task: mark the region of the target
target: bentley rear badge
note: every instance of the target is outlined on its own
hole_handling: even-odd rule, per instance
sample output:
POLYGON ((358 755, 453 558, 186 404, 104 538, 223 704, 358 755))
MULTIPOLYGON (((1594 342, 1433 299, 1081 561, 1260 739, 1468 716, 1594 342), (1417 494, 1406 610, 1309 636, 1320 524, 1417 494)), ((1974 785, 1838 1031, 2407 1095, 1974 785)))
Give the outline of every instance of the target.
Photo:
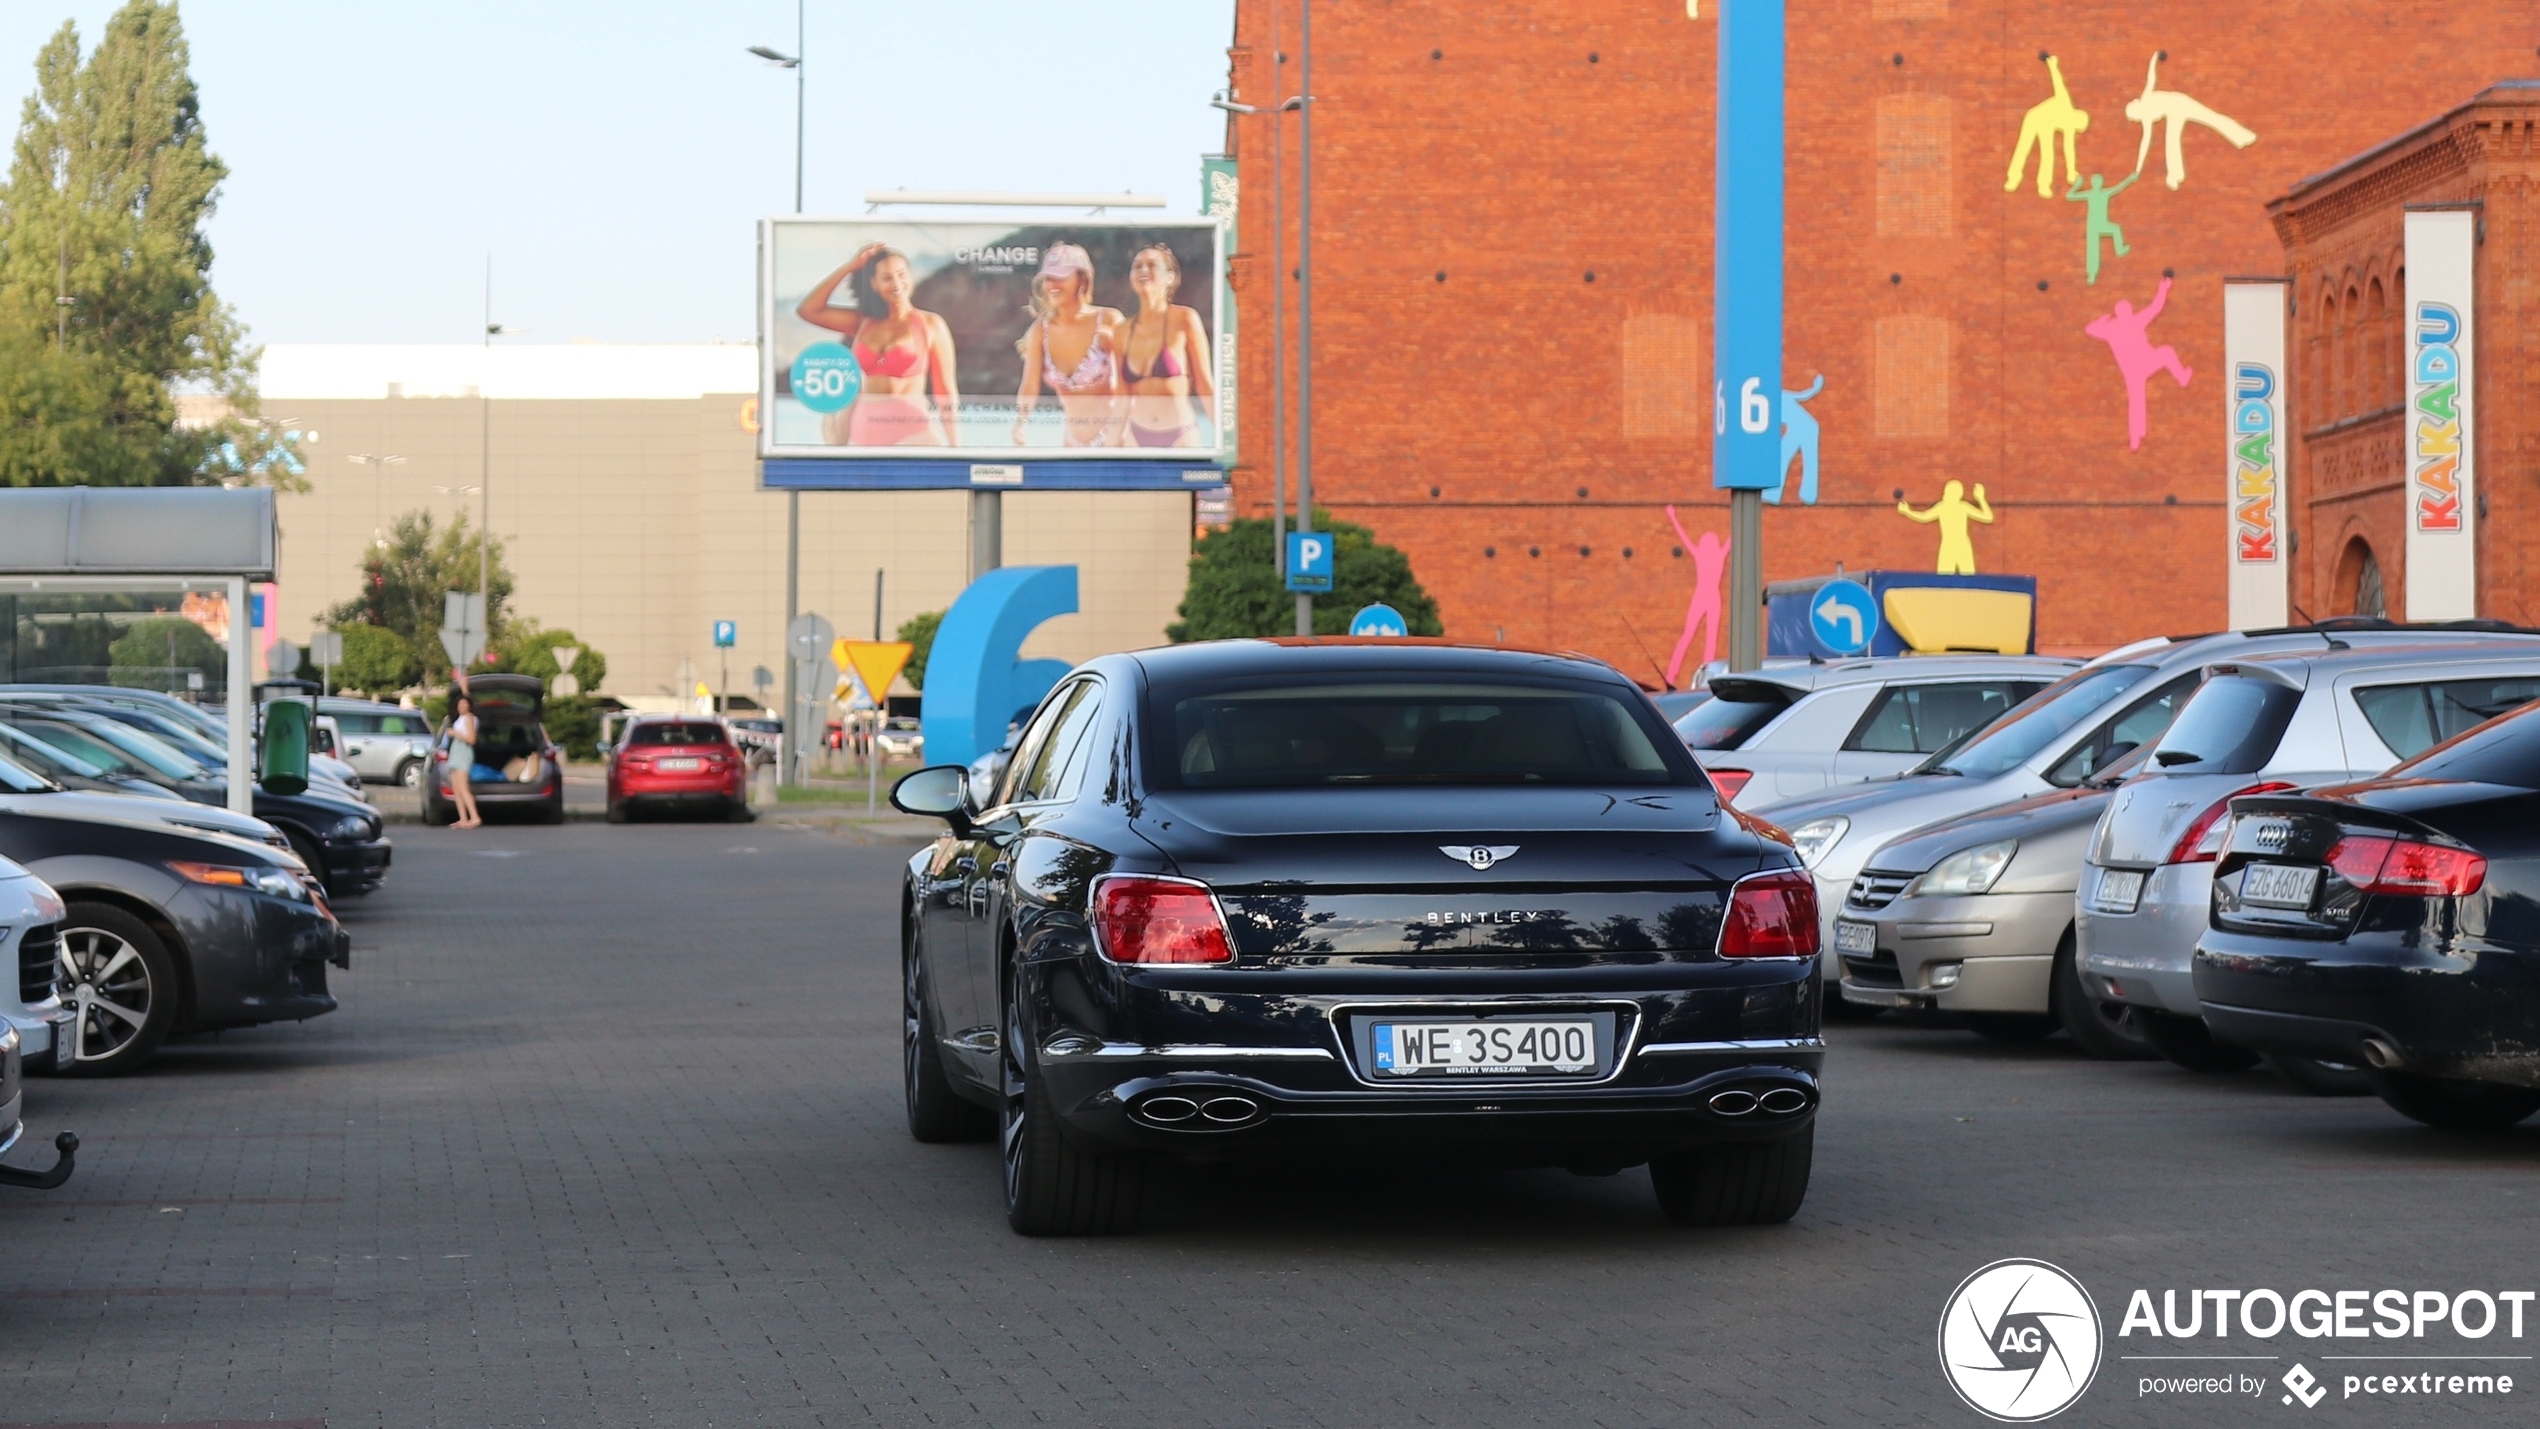
POLYGON ((1518 853, 1520 846, 1440 845, 1440 851, 1449 857, 1465 863, 1477 871, 1485 871, 1518 853))

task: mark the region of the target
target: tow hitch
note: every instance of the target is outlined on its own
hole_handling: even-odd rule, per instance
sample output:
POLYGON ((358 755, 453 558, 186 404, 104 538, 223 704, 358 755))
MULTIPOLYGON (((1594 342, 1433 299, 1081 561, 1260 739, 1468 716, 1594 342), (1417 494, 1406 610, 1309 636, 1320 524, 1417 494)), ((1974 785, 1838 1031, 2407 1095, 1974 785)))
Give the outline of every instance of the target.
POLYGON ((58 1134, 54 1143, 59 1155, 56 1164, 48 1170, 40 1172, 0 1166, 0 1185, 42 1190, 58 1188, 67 1182, 73 1171, 79 1139, 74 1132, 65 1131, 58 1134))

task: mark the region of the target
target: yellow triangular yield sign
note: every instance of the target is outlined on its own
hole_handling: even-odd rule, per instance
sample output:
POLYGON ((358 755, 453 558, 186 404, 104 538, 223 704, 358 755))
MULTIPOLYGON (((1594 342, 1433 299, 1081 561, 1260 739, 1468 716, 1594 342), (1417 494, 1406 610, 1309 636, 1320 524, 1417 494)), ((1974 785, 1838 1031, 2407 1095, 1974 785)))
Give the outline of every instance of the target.
POLYGON ((853 670, 862 682, 868 695, 879 705, 886 699, 888 689, 913 654, 914 646, 908 642, 862 641, 839 639, 833 649, 833 658, 839 666, 853 670))

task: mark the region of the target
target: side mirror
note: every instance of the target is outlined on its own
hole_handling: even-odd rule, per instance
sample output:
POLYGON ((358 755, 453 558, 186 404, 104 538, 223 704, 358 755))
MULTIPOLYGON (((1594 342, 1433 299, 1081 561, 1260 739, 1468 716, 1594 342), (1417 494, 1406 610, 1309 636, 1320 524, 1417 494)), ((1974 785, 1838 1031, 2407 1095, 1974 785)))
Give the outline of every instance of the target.
POLYGON ((279 795, 296 795, 307 790, 312 728, 310 706, 295 701, 279 700, 264 706, 263 735, 258 764, 259 784, 265 791, 279 795))
POLYGON ((889 799, 893 807, 905 813, 941 818, 949 823, 956 834, 965 833, 970 826, 971 809, 967 798, 968 770, 958 765, 942 765, 925 768, 903 777, 894 786, 889 799))

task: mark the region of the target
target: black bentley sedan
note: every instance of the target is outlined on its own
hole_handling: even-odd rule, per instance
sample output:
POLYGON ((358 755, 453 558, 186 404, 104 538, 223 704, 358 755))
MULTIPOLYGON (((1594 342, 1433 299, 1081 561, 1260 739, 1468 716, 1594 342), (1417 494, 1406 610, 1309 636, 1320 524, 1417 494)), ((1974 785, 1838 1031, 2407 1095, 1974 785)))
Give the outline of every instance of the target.
POLYGON ((2540 1112, 2540 704, 2483 723, 2367 781, 2291 794, 2236 798, 2226 848, 2218 864, 2210 920, 2194 956, 2194 982, 2204 1017, 2217 1035, 2247 1046, 2362 1064, 2374 1088, 2393 1109, 2440 1128, 2503 1127, 2540 1112))
POLYGON ((1778 831, 1728 809, 1646 696, 1609 667, 1584 658, 1402 640, 1238 640, 1103 657, 1074 670, 1039 705, 983 807, 958 766, 920 770, 893 791, 898 808, 944 818, 950 830, 908 862, 903 907, 905 1081, 910 1129, 921 1142, 1000 1136, 1009 1221, 1022 1234, 1101 1234, 1133 1224, 1145 1165, 1158 1155, 1448 1157, 1603 1174, 1647 1163, 1664 1213, 1687 1225, 1781 1222, 1795 1213, 1807 1188, 1822 1050, 1814 888, 1778 831))

